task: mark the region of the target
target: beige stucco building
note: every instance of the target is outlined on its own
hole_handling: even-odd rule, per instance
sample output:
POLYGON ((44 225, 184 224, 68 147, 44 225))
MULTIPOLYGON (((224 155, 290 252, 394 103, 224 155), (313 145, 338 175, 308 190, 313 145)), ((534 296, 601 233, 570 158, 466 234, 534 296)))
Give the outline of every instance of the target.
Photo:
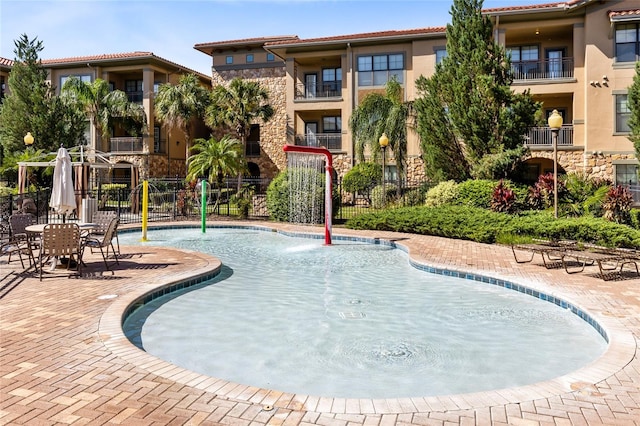
MULTIPOLYGON (((141 104, 145 110, 147 122, 147 132, 140 136, 130 136, 125 129, 116 126, 110 130, 110 138, 99 137, 94 127, 87 122, 87 129, 85 134, 87 154, 91 155, 93 150, 100 153, 112 163, 133 164, 139 172, 140 179, 163 177, 184 177, 186 173, 186 152, 185 135, 177 128, 167 128, 154 117, 154 97, 159 85, 165 83, 176 84, 182 75, 192 73, 198 76, 202 85, 210 89, 210 77, 197 72, 148 52, 125 53, 42 60, 42 66, 47 70, 49 83, 60 93, 60 89, 69 77, 74 76, 86 82, 92 82, 99 78, 109 83, 111 90, 120 90, 126 93, 130 101, 141 104)), ((3 91, 9 89, 6 85, 13 61, 0 57, 0 76, 3 85, 3 91)), ((200 121, 194 120, 192 138, 208 137, 211 131, 200 121)), ((112 178, 129 182, 130 168, 122 167, 111 170, 112 178)))
MULTIPOLYGON (((546 115, 556 108, 565 120, 558 139, 558 160, 561 171, 580 172, 618 182, 636 183, 638 162, 628 136, 626 94, 635 73, 635 64, 640 54, 640 1, 628 0, 609 1, 574 0, 565 2, 484 10, 494 23, 495 38, 511 53, 515 91, 529 90, 542 105, 546 115)), ((334 155, 334 167, 341 176, 354 164, 354 142, 348 129, 348 120, 361 98, 371 91, 382 91, 387 80, 394 75, 402 83, 406 100, 417 98, 415 82, 418 77, 433 75, 437 63, 446 53, 445 27, 440 27, 303 39, 293 36, 269 37, 196 44, 195 48, 212 57, 212 80, 214 85, 226 82, 237 76, 258 80, 270 90, 277 116, 259 129, 259 149, 254 152, 253 161, 259 166, 261 175, 272 175, 273 171, 286 167, 282 148, 283 143, 326 146, 334 155)), ((532 179, 553 168, 552 138, 548 127, 532 128, 527 140, 531 153, 528 162, 528 175, 532 179)), ((422 180, 423 172, 417 136, 410 133, 408 182, 422 180)))

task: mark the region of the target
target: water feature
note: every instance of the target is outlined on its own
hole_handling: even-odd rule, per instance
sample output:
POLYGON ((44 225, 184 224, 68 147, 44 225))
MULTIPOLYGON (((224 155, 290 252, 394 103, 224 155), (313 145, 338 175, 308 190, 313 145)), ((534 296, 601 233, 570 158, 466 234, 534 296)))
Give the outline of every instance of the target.
MULTIPOLYGON (((499 286, 424 272, 410 266, 405 253, 387 246, 339 240, 329 248, 318 239, 294 238, 252 229, 211 229, 205 235, 194 229, 150 231, 150 243, 180 247, 214 254, 225 264, 221 275, 206 285, 160 297, 133 313, 125 322, 125 332, 132 341, 150 353, 190 370, 246 385, 319 396, 385 398, 438 395, 486 390, 529 384, 566 374, 598 358, 606 348, 606 342, 591 326, 566 309, 499 286)), ((122 244, 138 244, 137 234, 121 234, 122 244)))
POLYGON ((317 224, 322 223, 324 211, 324 176, 323 172, 324 158, 318 155, 311 155, 304 153, 293 152, 288 154, 287 161, 288 161, 289 197, 289 222, 299 224, 317 224))

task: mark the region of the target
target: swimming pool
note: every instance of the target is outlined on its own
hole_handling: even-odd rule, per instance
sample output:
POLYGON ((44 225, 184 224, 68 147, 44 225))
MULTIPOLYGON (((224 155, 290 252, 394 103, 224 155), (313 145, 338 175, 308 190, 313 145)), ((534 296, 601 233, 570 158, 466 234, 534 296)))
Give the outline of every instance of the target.
MULTIPOLYGON (((220 276, 207 284, 155 299, 131 315, 125 323, 126 334, 148 352, 190 370, 240 383, 289 392, 326 396, 383 398, 450 394, 524 385, 560 376, 591 362, 603 353, 607 344, 596 330, 569 310, 499 286, 424 272, 410 266, 406 254, 385 244, 367 244, 337 239, 332 247, 323 246, 319 239, 294 238, 256 229, 209 229, 205 235, 198 229, 149 231, 149 243, 174 246, 215 254, 225 265, 220 276)), ((137 244, 138 235, 121 234, 121 244, 137 244)))

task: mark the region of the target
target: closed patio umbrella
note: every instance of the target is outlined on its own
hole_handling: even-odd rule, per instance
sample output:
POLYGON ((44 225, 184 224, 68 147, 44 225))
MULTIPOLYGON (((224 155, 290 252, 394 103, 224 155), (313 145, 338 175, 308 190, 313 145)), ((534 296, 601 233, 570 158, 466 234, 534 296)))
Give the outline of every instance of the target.
POLYGON ((72 167, 70 154, 64 147, 60 147, 57 153, 54 170, 52 190, 49 206, 57 213, 66 216, 72 213, 76 208, 76 202, 74 190, 74 184, 72 174, 72 167))

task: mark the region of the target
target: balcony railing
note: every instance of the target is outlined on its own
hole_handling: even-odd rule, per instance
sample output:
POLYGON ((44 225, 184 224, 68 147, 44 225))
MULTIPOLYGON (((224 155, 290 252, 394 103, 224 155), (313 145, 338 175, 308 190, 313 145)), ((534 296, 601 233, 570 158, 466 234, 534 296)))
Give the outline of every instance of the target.
POLYGON ((296 135, 295 139, 296 145, 302 146, 319 147, 324 147, 330 150, 342 150, 342 137, 340 133, 316 133, 318 134, 296 135))
POLYGON ((314 99, 337 98, 341 97, 342 89, 340 81, 321 84, 298 84, 296 87, 295 100, 305 99, 309 100, 314 99))
POLYGON ((536 61, 524 61, 512 62, 511 66, 514 77, 514 81, 529 80, 537 80, 572 79, 574 76, 574 62, 573 58, 565 58, 561 59, 551 59, 536 61))
MULTIPOLYGON (((552 137, 552 133, 549 127, 533 127, 530 131, 525 142, 529 147, 552 147, 553 143, 552 137)), ((558 137, 558 146, 573 146, 573 125, 565 125, 559 130, 558 137)))
POLYGON ((134 92, 126 92, 126 94, 129 100, 129 102, 138 103, 142 103, 143 99, 143 96, 144 92, 142 91, 136 91, 134 92))
POLYGON ((110 140, 110 152, 124 152, 128 153, 135 152, 143 152, 143 142, 142 137, 112 137, 110 140))

